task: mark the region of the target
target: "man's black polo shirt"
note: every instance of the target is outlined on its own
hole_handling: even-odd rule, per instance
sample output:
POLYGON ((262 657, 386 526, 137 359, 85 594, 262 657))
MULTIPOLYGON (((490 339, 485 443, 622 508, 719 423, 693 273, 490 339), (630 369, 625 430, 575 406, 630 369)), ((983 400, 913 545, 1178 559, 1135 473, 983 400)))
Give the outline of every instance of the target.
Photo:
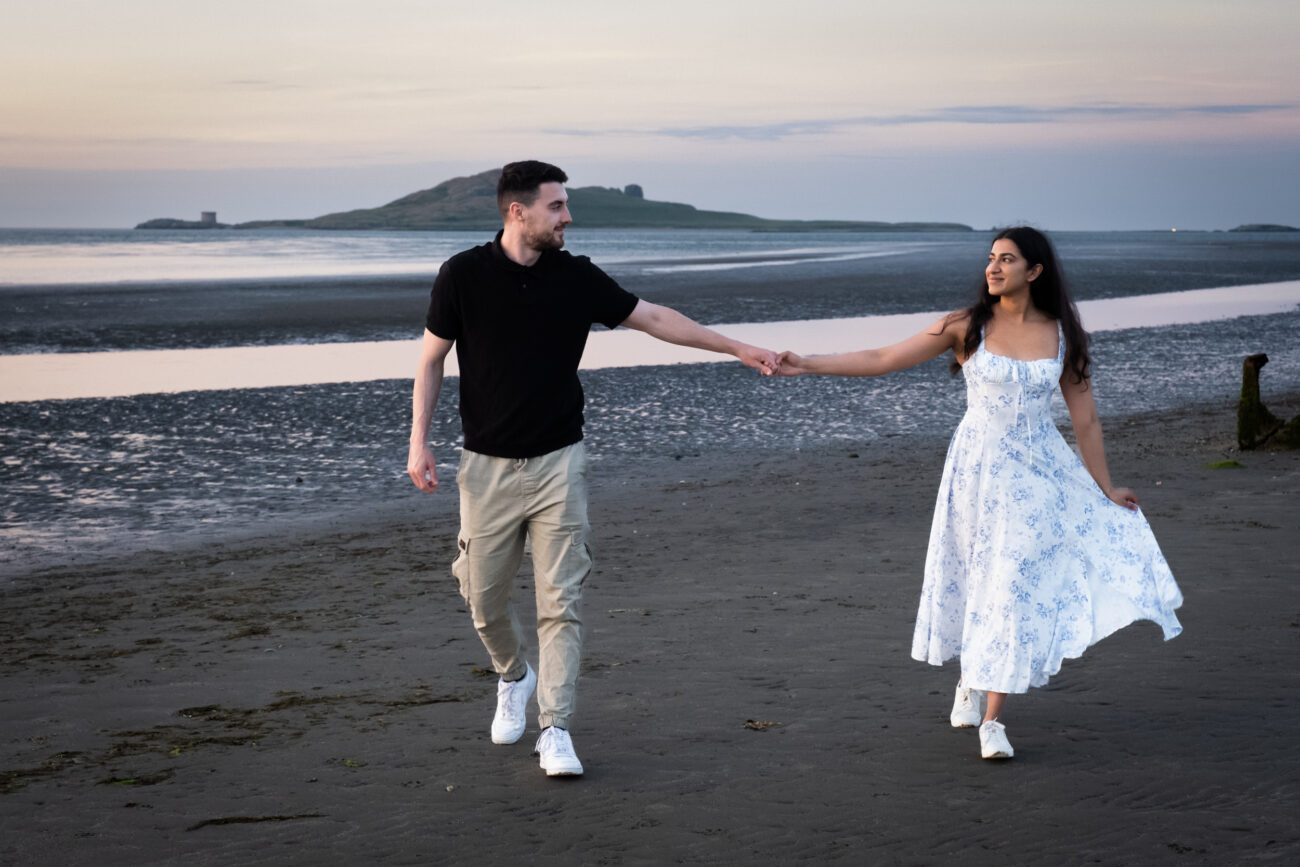
POLYGON ((593 322, 615 328, 631 314, 638 300, 587 259, 561 250, 545 250, 535 264, 527 268, 511 261, 501 250, 499 233, 494 241, 454 255, 442 265, 432 290, 426 326, 435 336, 455 341, 460 371, 460 410, 467 450, 505 458, 535 457, 582 440, 584 394, 576 372, 593 322))

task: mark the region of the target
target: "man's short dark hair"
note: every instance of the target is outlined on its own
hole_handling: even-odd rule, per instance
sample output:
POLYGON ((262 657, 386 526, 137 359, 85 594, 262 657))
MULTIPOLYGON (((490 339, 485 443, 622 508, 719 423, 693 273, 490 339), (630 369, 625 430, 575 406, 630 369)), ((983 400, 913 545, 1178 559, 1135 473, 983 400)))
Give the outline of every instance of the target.
POLYGON ((564 171, 556 166, 536 160, 525 160, 511 163, 504 166, 497 186, 497 198, 499 211, 504 219, 508 213, 510 202, 518 201, 526 207, 531 206, 537 198, 540 185, 549 182, 566 183, 568 178, 564 171))

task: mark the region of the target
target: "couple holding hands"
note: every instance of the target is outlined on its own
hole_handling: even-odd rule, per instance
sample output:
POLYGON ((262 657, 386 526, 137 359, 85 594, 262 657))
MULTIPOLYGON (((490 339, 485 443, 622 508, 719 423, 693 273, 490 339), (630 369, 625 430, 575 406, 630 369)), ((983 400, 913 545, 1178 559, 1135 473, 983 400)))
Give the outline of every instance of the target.
POLYGON ((916 365, 949 352, 966 380, 968 408, 951 440, 936 503, 912 648, 913 658, 936 665, 959 657, 961 672, 949 721, 955 727, 978 727, 982 757, 1002 760, 1014 755, 1003 720, 1006 696, 1044 685, 1062 663, 1119 628, 1142 618, 1157 623, 1168 640, 1182 631, 1175 613, 1182 596, 1132 491, 1111 484, 1090 382, 1088 343, 1049 239, 1030 227, 1003 230, 993 240, 975 303, 888 347, 815 357, 773 352, 728 339, 669 308, 639 300, 589 261, 562 251, 569 216, 564 171, 544 162, 526 161, 505 165, 496 191, 504 226, 492 242, 459 253, 443 264, 433 287, 414 388, 408 473, 419 489, 433 493, 439 484, 428 434, 448 352, 457 346, 464 446, 457 474, 461 524, 453 573, 500 679, 492 742, 513 744, 525 733, 528 699, 537 692, 540 766, 551 777, 583 773, 570 736, 582 643, 581 590, 591 568, 579 361, 592 323, 636 329, 668 342, 730 354, 766 375, 877 376, 916 365), (531 667, 510 596, 527 538, 531 545, 537 598, 538 669, 531 667), (1052 421, 1049 402, 1059 388, 1068 409, 1079 453, 1068 445, 1052 421))

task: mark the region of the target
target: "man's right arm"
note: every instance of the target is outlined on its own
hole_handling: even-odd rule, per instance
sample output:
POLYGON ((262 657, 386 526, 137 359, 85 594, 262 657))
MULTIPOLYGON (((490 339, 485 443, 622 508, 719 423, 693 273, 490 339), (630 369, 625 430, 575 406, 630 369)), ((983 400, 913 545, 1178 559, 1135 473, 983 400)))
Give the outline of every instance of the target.
POLYGON ((419 362, 414 382, 412 410, 412 426, 408 457, 408 474, 419 489, 428 493, 436 492, 438 485, 435 458, 428 442, 431 423, 441 389, 443 378, 444 361, 454 342, 437 336, 425 328, 419 362))

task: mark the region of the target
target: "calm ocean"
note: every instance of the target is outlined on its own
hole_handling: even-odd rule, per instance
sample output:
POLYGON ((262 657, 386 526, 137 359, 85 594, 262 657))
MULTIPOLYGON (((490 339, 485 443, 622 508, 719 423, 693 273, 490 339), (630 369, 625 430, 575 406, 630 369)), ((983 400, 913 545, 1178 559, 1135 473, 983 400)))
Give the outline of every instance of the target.
MULTIPOLYGON (((128 551, 202 534, 275 526, 275 522, 339 514, 416 496, 404 474, 410 381, 389 381, 0 404, 0 574, 19 573, 36 557, 92 556, 101 550, 128 551)), ((177 232, 0 230, 0 354, 391 340, 418 337, 429 284, 443 258, 488 238, 486 233, 177 232)), ((734 232, 568 232, 568 249, 589 255, 633 291, 708 323, 779 322, 943 310, 962 305, 983 264, 990 234, 773 234, 734 232)), ((611 369, 585 372, 588 445, 597 461, 625 462, 667 456, 703 460, 716 450, 862 447, 887 436, 918 435, 942 442, 962 412, 964 389, 938 361, 880 380, 764 380, 731 363, 611 369)), ((1104 331, 1094 337, 1097 395, 1104 417, 1208 402, 1232 412, 1244 354, 1268 352, 1264 393, 1295 393, 1300 385, 1300 313, 1294 311, 1178 326, 1104 331)), ((1153 233, 1061 233, 1054 236, 1079 300, 1300 280, 1300 234, 1153 233)), ((432 435, 449 474, 459 438, 455 388, 446 388, 432 435)))
MULTIPOLYGON (((0 229, 0 291, 39 286, 103 287, 117 285, 392 276, 434 277, 441 262, 458 251, 490 239, 487 232, 328 232, 301 230, 187 231, 0 229)), ((766 282, 809 263, 832 267, 872 259, 887 260, 872 273, 914 281, 922 275, 978 272, 992 233, 771 233, 732 231, 652 231, 586 230, 569 228, 566 248, 618 274, 635 277, 714 272, 766 282)), ((1129 294, 1295 279, 1300 272, 1300 233, 1148 232, 1065 232, 1052 235, 1083 298, 1105 294, 1129 294)))

